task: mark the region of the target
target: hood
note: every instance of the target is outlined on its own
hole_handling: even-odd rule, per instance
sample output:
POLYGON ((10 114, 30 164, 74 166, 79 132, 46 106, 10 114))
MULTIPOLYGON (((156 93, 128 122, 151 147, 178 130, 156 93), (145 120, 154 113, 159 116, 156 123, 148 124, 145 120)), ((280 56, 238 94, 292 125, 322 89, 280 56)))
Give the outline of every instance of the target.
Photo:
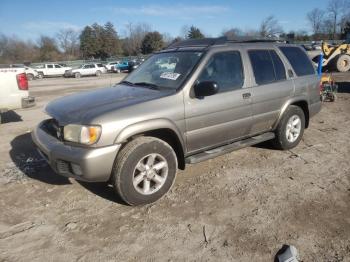
POLYGON ((45 109, 47 113, 58 121, 62 125, 73 123, 88 124, 93 119, 105 113, 108 113, 115 110, 140 103, 167 96, 176 92, 173 90, 164 90, 160 91, 141 87, 135 87, 124 85, 116 85, 116 86, 78 93, 57 99, 49 103, 45 109))

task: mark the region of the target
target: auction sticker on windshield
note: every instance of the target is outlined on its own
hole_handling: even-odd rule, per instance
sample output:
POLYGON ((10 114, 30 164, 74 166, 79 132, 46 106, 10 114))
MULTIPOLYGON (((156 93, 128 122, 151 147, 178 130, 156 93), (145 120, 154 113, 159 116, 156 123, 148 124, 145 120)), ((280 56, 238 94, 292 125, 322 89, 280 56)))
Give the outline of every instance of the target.
POLYGON ((174 80, 174 81, 178 79, 178 77, 182 74, 167 72, 163 72, 160 76, 160 78, 172 80, 174 80))

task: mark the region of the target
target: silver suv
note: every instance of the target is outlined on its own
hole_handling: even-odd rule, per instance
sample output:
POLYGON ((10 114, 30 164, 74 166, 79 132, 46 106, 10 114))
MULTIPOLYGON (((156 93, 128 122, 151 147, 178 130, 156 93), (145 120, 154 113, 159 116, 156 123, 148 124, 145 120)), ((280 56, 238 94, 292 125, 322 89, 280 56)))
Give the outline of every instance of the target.
POLYGON ((95 90, 72 95, 55 100, 46 107, 47 112, 52 118, 41 122, 32 133, 32 137, 39 150, 58 174, 84 181, 108 181, 113 185, 116 193, 129 205, 140 205, 154 202, 164 195, 172 186, 178 168, 183 170, 186 164, 193 164, 248 146, 270 140, 278 148, 284 150, 297 146, 303 135, 304 129, 308 127, 310 118, 320 111, 319 81, 312 63, 301 47, 293 45, 270 42, 248 41, 230 41, 222 39, 204 39, 178 42, 148 58, 142 65, 114 87, 95 90))

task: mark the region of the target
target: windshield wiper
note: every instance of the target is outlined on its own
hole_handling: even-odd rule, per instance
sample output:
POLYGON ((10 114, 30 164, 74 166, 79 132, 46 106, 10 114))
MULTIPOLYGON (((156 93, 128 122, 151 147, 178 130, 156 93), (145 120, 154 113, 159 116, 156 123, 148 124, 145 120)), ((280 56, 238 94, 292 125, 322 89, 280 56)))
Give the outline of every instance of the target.
POLYGON ((129 81, 122 81, 118 84, 125 84, 130 86, 134 86, 134 83, 133 83, 129 81))
POLYGON ((157 85, 152 83, 144 82, 138 82, 133 84, 136 86, 145 87, 156 90, 160 90, 160 87, 157 85))

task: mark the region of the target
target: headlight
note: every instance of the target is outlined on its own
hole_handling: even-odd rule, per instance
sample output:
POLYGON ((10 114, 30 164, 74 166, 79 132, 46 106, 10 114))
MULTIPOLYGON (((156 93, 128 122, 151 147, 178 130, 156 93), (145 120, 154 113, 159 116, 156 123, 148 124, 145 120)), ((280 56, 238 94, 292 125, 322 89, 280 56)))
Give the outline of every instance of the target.
POLYGON ((72 124, 68 124, 70 125, 64 126, 64 140, 88 145, 91 145, 95 143, 99 140, 101 133, 102 130, 100 126, 85 126, 72 124))

